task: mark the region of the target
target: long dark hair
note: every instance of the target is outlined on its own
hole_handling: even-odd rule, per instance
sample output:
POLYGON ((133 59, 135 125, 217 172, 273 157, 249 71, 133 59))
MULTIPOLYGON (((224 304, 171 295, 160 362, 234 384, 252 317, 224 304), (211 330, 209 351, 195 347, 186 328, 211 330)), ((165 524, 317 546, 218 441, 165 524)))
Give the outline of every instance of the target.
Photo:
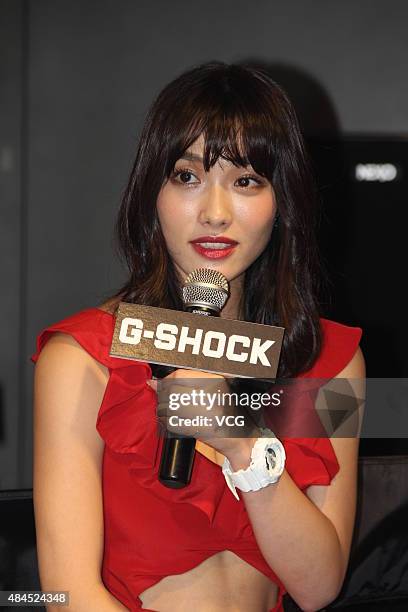
POLYGON ((315 185, 295 111, 285 92, 270 76, 264 68, 251 64, 228 64, 217 60, 192 67, 163 88, 149 110, 143 127, 135 160, 119 211, 116 227, 117 244, 130 272, 128 279, 113 297, 120 297, 122 301, 181 310, 180 282, 166 246, 157 215, 156 202, 160 189, 169 178, 176 162, 194 141, 202 134, 204 138, 203 165, 208 172, 220 156, 239 166, 251 164, 255 171, 269 180, 275 191, 279 219, 267 247, 245 272, 240 318, 247 321, 281 326, 286 329, 278 372, 278 377, 293 377, 311 367, 320 353, 322 344, 319 297, 325 274, 319 260, 315 233, 317 217, 315 185))

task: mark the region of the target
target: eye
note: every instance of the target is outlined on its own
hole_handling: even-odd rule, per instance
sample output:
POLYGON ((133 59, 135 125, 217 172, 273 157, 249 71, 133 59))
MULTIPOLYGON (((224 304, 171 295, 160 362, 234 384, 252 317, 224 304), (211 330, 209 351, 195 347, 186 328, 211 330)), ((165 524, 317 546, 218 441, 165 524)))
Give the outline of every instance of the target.
POLYGON ((255 182, 255 185, 241 185, 244 189, 262 186, 263 185, 263 181, 262 181, 258 178, 256 176, 250 175, 246 175, 239 178, 238 181, 249 181, 251 180, 255 182))
MULTIPOLYGON (((191 177, 197 177, 192 170, 186 167, 182 167, 174 170, 171 175, 171 178, 175 183, 188 186, 193 186, 199 182, 199 180, 195 182, 191 182, 191 177)), ((258 188, 264 185, 264 181, 253 175, 249 174, 241 177, 237 180, 238 186, 245 190, 258 188), (249 181, 254 181, 252 182, 256 184, 248 184, 249 181)))
POLYGON ((194 176, 197 178, 196 176, 190 169, 186 168, 179 168, 175 170, 174 170, 171 176, 172 179, 177 183, 187 185, 191 185, 195 184, 188 181, 188 177, 194 176), (184 180, 185 177, 187 177, 187 180, 184 180), (180 180, 176 179, 180 178, 180 180))

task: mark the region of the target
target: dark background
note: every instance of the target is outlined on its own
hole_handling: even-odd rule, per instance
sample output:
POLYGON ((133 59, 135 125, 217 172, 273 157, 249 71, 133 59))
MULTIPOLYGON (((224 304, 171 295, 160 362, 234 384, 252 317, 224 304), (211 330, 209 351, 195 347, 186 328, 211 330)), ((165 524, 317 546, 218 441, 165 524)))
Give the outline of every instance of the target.
MULTIPOLYGON (((355 185, 350 177, 356 160, 385 162, 396 154, 403 169, 408 150, 407 3, 402 0, 386 3, 375 0, 338 3, 315 0, 311 2, 288 0, 182 2, 113 0, 1 0, 0 5, 0 236, 2 285, 0 359, 0 489, 31 488, 32 364, 28 357, 34 352, 36 335, 46 325, 103 300, 105 295, 117 288, 124 274, 113 255, 111 241, 113 222, 135 152, 138 134, 150 102, 165 84, 191 65, 212 59, 231 62, 251 59, 264 61, 292 97, 315 158, 327 216, 322 227, 321 239, 333 280, 333 302, 327 306, 329 316, 347 324, 364 327, 362 346, 367 362, 367 376, 407 376, 404 287, 406 184, 404 170, 397 184, 355 185)), ((362 440, 362 452, 401 452, 406 441, 362 440)))

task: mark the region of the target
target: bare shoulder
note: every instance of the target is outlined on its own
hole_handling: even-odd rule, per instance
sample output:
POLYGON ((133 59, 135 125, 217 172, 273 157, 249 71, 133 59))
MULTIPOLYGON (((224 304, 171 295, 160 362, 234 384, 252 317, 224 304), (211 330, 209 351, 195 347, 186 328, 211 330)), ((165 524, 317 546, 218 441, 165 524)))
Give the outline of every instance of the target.
POLYGON ((105 385, 109 377, 109 369, 91 355, 69 334, 62 332, 54 332, 48 340, 39 355, 35 370, 35 379, 41 376, 43 380, 50 375, 53 377, 60 375, 66 378, 78 376, 82 370, 92 371, 96 377, 95 382, 99 381, 105 385))
POLYGON ((360 346, 358 346, 357 349, 352 357, 341 372, 336 376, 339 378, 365 378, 366 374, 366 368, 364 356, 360 346))
POLYGON ((96 422, 98 413, 109 378, 109 369, 87 352, 70 334, 56 331, 48 340, 40 353, 35 367, 34 382, 34 435, 37 440, 47 442, 49 449, 60 437, 65 439, 65 447, 70 439, 73 444, 85 443, 84 452, 89 452, 95 462, 100 459, 103 448, 103 442, 96 429, 96 422))
POLYGON ((363 418, 364 418, 366 391, 366 365, 364 356, 360 346, 358 346, 356 351, 343 369, 333 380, 333 388, 344 400, 346 409, 350 411, 350 418, 354 418, 353 426, 344 427, 344 437, 341 436, 339 431, 331 440, 337 455, 341 452, 351 448, 355 454, 357 453, 363 418))

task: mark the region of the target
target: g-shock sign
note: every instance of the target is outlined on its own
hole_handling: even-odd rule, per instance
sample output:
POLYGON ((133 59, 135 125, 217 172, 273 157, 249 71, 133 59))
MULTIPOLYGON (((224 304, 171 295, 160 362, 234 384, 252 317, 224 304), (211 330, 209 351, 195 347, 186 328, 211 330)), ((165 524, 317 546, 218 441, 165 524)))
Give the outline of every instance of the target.
POLYGON ((248 361, 252 364, 262 363, 262 365, 270 367, 271 365, 266 352, 275 344, 276 340, 264 340, 237 334, 233 334, 227 337, 226 333, 210 330, 206 332, 201 328, 197 328, 191 332, 189 327, 184 325, 180 329, 177 325, 169 323, 159 323, 154 331, 150 330, 144 330, 144 325, 141 319, 125 317, 121 323, 119 338, 122 343, 136 345, 144 338, 152 338, 154 347, 167 351, 177 351, 183 353, 189 352, 186 347, 190 347, 191 354, 221 359, 225 356, 228 360, 242 363, 248 361))
POLYGON ((141 305, 129 304, 122 302, 119 307, 110 355, 116 357, 133 359, 218 373, 247 377, 274 378, 276 374, 284 332, 284 328, 213 317, 205 317, 201 315, 141 305))

